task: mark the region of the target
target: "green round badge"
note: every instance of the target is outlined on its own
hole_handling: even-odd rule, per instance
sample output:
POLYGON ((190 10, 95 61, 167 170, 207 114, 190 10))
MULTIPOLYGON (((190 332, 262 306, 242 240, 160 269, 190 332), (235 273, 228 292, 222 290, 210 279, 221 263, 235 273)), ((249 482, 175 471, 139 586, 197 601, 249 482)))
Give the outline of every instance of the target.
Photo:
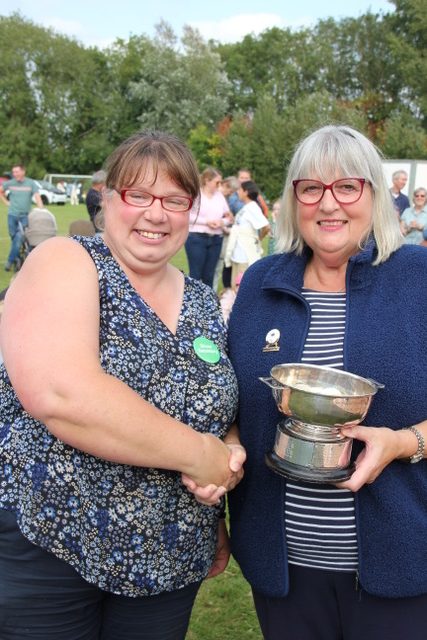
POLYGON ((193 347, 196 354, 200 359, 208 363, 217 363, 220 359, 220 352, 216 344, 212 341, 202 336, 200 336, 193 341, 193 347))

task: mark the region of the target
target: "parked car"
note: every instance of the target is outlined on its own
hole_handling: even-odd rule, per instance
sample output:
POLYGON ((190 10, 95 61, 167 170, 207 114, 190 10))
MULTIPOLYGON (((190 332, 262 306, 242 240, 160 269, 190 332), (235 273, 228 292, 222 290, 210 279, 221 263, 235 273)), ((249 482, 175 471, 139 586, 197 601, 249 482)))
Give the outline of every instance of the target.
POLYGON ((5 182, 11 179, 12 178, 12 174, 8 172, 4 172, 1 176, 0 174, 0 186, 5 182))
POLYGON ((66 193, 58 189, 49 182, 45 180, 35 180, 36 185, 37 184, 42 201, 44 205, 49 205, 53 204, 64 205, 67 198, 66 193))

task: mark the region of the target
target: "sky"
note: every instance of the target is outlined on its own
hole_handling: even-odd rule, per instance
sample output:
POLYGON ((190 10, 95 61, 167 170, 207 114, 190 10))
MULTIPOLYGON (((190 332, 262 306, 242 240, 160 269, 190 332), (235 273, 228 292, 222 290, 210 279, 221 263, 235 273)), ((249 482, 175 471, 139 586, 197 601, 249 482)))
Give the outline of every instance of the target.
POLYGON ((118 38, 128 39, 130 35, 145 35, 151 38, 155 33, 155 27, 162 19, 169 23, 177 36, 182 36, 182 27, 186 24, 197 28, 205 39, 211 38, 223 42, 237 42, 250 33, 257 34, 271 27, 290 28, 310 27, 320 19, 331 17, 337 20, 347 17, 357 17, 369 11, 373 13, 391 13, 395 6, 387 0, 280 0, 218 0, 211 2, 200 0, 108 0, 17 0, 12 3, 8 0, 0 0, 0 16, 6 16, 17 12, 39 25, 52 28, 57 32, 74 38, 86 46, 107 47, 118 38))

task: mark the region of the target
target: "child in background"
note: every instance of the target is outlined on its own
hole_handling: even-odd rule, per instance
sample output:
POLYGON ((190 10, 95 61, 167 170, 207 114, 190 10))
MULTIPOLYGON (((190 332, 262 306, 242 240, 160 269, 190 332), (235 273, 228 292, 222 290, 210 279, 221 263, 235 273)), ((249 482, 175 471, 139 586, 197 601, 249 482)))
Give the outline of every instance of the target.
POLYGON ((273 203, 271 214, 271 219, 269 236, 268 245, 268 255, 275 253, 275 243, 276 225, 277 219, 279 215, 281 204, 281 200, 279 199, 273 203))

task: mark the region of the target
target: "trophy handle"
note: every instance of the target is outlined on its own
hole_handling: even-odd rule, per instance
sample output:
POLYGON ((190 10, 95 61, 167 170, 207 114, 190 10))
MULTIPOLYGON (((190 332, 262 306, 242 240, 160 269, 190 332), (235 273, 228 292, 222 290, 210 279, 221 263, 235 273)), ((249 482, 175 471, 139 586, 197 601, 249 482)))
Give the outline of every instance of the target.
POLYGON ((367 380, 375 386, 377 387, 377 390, 385 388, 385 385, 379 382, 378 382, 371 378, 366 378, 367 380))
POLYGON ((272 377, 259 377, 258 379, 268 386, 273 389, 283 389, 283 384, 282 384, 274 378, 272 377))

